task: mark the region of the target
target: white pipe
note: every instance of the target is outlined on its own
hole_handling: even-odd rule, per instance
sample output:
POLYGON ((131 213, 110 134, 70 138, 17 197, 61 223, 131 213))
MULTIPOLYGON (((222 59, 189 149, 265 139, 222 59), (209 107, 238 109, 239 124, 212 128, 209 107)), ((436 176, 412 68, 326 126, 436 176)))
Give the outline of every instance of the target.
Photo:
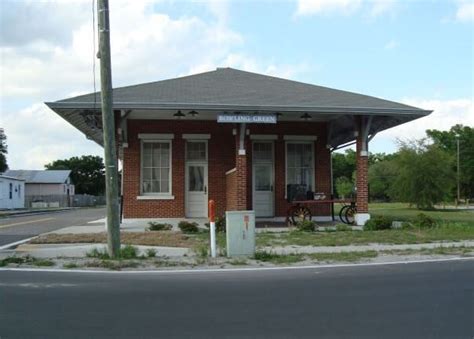
POLYGON ((210 234, 211 252, 211 257, 214 258, 216 257, 216 234, 215 221, 211 221, 210 224, 210 234))

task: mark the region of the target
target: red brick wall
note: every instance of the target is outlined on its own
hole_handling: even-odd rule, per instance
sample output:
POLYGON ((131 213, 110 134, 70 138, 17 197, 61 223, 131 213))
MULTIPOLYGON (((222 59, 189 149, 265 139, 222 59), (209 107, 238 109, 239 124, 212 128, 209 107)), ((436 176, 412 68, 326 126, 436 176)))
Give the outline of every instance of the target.
POLYGON ((237 176, 236 171, 233 171, 233 172, 226 175, 226 210, 230 211, 237 210, 237 176))
MULTIPOLYGON (((356 176, 357 198, 356 196, 357 211, 360 213, 368 213, 368 156, 361 156, 361 152, 363 149, 363 141, 362 132, 359 127, 359 134, 357 138, 356 145, 356 176)), ((360 127, 360 121, 359 124, 360 127)))
MULTIPOLYGON (((129 147, 124 149, 123 175, 124 185, 124 218, 185 217, 185 189, 184 184, 185 166, 185 140, 181 138, 183 133, 208 133, 212 135, 208 143, 208 155, 209 159, 208 176, 208 185, 209 199, 214 199, 216 203, 216 215, 223 215, 227 207, 227 197, 232 187, 227 187, 227 181, 225 173, 238 165, 241 169, 240 173, 246 172, 247 181, 237 178, 236 183, 246 183, 246 187, 237 188, 236 191, 246 191, 245 195, 235 202, 235 209, 252 209, 252 177, 251 172, 252 160, 251 141, 247 135, 245 140, 247 156, 238 156, 236 144, 239 137, 232 134, 232 128, 237 128, 232 124, 218 124, 212 121, 168 120, 128 120, 128 139, 129 147), (172 142, 172 194, 175 200, 136 200, 140 193, 140 142, 138 138, 138 133, 175 133, 172 142)), ((326 147, 326 127, 325 123, 303 122, 287 122, 274 125, 246 125, 251 134, 277 134, 279 139, 274 141, 275 163, 275 216, 285 216, 289 205, 285 199, 285 142, 282 135, 315 135, 319 138, 314 144, 315 156, 315 191, 330 194, 330 154, 326 147)), ((321 206, 314 210, 315 214, 329 215, 329 207, 321 206)))

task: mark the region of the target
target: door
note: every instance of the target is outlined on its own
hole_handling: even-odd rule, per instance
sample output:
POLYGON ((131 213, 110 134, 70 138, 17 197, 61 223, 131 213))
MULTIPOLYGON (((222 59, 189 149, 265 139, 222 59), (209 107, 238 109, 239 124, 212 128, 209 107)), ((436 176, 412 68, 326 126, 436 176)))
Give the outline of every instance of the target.
POLYGON ((253 142, 253 160, 252 158, 253 177, 252 183, 253 189, 253 207, 256 217, 274 217, 274 174, 273 151, 273 142, 253 142))
POLYGON ((185 177, 186 183, 186 202, 185 200, 186 217, 193 218, 206 218, 208 213, 208 175, 207 152, 207 141, 195 141, 197 142, 188 141, 186 147, 186 173, 185 177))

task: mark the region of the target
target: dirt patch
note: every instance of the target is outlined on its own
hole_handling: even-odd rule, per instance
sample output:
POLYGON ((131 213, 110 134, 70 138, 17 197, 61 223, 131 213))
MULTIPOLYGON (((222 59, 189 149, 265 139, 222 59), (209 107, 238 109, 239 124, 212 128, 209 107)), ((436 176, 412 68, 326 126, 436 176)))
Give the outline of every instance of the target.
MULTIPOLYGON (((195 239, 179 232, 121 232, 121 244, 157 246, 174 247, 185 247, 189 248, 194 246, 199 242, 195 239)), ((31 241, 30 243, 37 244, 54 244, 77 243, 107 243, 107 236, 105 232, 101 233, 66 234, 51 234, 43 235, 31 241)))

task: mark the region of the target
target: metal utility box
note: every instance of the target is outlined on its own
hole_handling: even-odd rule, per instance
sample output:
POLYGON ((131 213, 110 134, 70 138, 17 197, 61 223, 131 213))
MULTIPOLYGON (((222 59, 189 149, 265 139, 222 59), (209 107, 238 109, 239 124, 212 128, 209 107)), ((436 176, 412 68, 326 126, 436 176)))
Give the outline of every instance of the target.
POLYGON ((255 216, 254 211, 226 211, 226 230, 227 252, 227 257, 238 256, 253 256, 255 252, 255 216))

